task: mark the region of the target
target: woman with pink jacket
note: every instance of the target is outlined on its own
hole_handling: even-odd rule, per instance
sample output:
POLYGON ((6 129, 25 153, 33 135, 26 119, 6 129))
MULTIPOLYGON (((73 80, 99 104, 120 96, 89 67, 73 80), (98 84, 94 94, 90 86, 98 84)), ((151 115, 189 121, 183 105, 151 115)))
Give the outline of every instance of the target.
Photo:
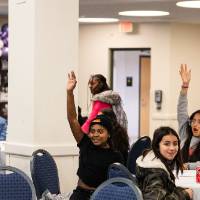
POLYGON ((124 128, 127 129, 127 118, 122 106, 122 101, 120 95, 116 92, 112 91, 109 87, 104 76, 100 74, 96 74, 92 76, 91 77, 88 84, 92 95, 93 95, 91 99, 92 103, 92 110, 88 117, 88 118, 81 128, 84 133, 88 133, 90 123, 97 115, 100 111, 106 108, 112 108, 117 118, 118 123, 124 128))

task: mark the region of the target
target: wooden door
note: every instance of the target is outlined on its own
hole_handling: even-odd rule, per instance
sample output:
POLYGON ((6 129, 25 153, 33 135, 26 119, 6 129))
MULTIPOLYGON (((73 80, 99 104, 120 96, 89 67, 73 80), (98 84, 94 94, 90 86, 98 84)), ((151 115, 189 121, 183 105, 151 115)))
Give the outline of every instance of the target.
POLYGON ((149 132, 149 119, 150 101, 150 62, 150 57, 148 56, 141 56, 140 59, 140 126, 139 124, 140 130, 140 137, 151 134, 149 132))

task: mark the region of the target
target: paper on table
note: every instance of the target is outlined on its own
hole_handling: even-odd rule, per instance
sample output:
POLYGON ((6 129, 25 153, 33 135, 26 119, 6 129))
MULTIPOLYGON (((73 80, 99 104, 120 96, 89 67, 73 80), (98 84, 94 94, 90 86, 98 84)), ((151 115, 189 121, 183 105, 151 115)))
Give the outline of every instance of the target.
POLYGON ((180 171, 178 175, 179 176, 182 177, 180 176, 191 177, 195 177, 196 175, 196 170, 184 170, 182 175, 180 171))

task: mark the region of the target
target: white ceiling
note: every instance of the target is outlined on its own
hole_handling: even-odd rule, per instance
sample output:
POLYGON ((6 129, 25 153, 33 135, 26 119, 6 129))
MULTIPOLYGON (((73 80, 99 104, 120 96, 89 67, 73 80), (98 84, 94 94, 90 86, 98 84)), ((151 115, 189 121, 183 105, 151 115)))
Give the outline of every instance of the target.
POLYGON ((111 17, 118 18, 121 20, 129 20, 135 22, 181 22, 196 23, 200 23, 200 9, 185 8, 177 7, 176 4, 177 0, 80 0, 80 17, 111 17), (171 12, 169 16, 155 17, 131 17, 119 16, 118 13, 120 11, 125 11, 128 10, 159 10, 171 12))
MULTIPOLYGON (((185 8, 177 7, 176 4, 177 0, 79 0, 80 4, 79 13, 80 11, 80 17, 111 17, 118 18, 121 20, 129 20, 135 22, 181 22, 196 23, 200 23, 200 9, 185 8), (157 17, 129 17, 119 16, 118 13, 120 11, 125 11, 128 10, 159 10, 171 12, 169 16, 157 17)), ((8 0, 0 0, 0 15, 8 15, 8 0)))

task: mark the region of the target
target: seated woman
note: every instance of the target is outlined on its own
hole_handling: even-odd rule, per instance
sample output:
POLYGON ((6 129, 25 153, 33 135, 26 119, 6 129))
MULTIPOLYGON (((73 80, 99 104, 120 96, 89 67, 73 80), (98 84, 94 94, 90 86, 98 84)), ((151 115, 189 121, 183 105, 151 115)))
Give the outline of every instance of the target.
POLYGON ((78 169, 77 174, 79 178, 77 186, 70 198, 70 200, 89 200, 91 195, 95 189, 97 187, 103 182, 107 179, 107 171, 110 164, 116 162, 124 163, 123 158, 120 152, 113 150, 112 146, 114 143, 112 140, 113 131, 112 129, 112 125, 107 117, 103 115, 99 115, 94 119, 90 122, 89 131, 87 135, 82 132, 80 125, 77 119, 74 100, 73 91, 76 85, 76 79, 75 75, 72 71, 68 76, 67 89, 67 115, 70 126, 74 137, 80 150, 79 161, 79 165, 78 169))
POLYGON ((187 92, 188 90, 191 77, 191 70, 188 70, 187 65, 181 65, 180 71, 180 75, 182 80, 182 84, 181 91, 179 97, 177 109, 177 115, 179 127, 179 133, 181 141, 181 151, 183 159, 183 162, 187 164, 185 164, 186 168, 191 169, 195 169, 197 165, 198 167, 200 164, 200 110, 198 110, 192 113, 190 117, 189 118, 188 111, 188 105, 187 92))
POLYGON ((175 167, 176 171, 177 177, 180 169, 183 173, 183 164, 181 159, 180 148, 180 141, 177 133, 172 128, 168 127, 161 127, 155 130, 152 142, 152 150, 146 150, 136 161, 137 166, 136 169, 136 175, 138 182, 138 184, 142 192, 144 200, 188 200, 192 199, 193 193, 192 189, 188 188, 186 189, 179 187, 175 186, 175 177, 172 171, 175 167))

